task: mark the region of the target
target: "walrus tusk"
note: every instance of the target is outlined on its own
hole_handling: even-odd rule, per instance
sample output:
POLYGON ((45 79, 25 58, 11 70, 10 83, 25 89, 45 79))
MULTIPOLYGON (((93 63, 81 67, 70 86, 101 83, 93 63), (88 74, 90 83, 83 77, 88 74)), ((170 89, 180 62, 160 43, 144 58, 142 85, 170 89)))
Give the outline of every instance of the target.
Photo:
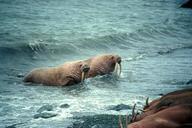
POLYGON ((121 73, 121 64, 117 63, 116 62, 114 71, 115 75, 117 75, 119 77, 121 73))
POLYGON ((115 63, 115 67, 113 72, 115 76, 116 74, 117 76, 117 72, 118 66, 117 68, 117 63, 115 63))
POLYGON ((139 109, 138 110, 142 112, 147 112, 145 110, 139 109))
POLYGON ((149 105, 149 97, 147 97, 146 102, 146 107, 150 106, 149 105))
POLYGON ((119 75, 118 73, 119 77, 121 75, 121 71, 122 69, 121 64, 118 63, 119 69, 119 75))
POLYGON ((85 72, 82 72, 81 77, 81 83, 84 82, 85 76, 85 72))
POLYGON ((145 110, 139 109, 139 111, 143 112, 147 112, 147 110, 145 110))

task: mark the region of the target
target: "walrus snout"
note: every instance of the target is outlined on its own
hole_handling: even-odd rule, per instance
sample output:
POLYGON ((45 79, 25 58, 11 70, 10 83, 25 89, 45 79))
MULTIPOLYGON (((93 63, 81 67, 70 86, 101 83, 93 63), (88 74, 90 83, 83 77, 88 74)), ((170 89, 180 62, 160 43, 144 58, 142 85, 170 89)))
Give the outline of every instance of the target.
POLYGON ((81 67, 81 72, 88 72, 90 69, 90 67, 86 64, 81 67))

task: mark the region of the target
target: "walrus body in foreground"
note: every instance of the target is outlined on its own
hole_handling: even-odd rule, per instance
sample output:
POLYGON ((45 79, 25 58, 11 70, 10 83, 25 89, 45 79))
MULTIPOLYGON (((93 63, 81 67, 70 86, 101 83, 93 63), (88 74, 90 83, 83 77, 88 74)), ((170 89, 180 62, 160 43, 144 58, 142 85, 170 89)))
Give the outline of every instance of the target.
POLYGON ((189 104, 191 103, 192 105, 192 90, 190 89, 186 90, 181 90, 170 93, 167 94, 160 98, 153 101, 147 106, 144 107, 144 112, 138 116, 137 115, 136 120, 140 120, 150 115, 158 112, 164 109, 174 106, 182 104, 189 104))
POLYGON ((144 112, 140 114, 139 113, 133 114, 133 120, 131 120, 131 124, 128 125, 128 128, 192 128, 192 89, 183 89, 185 90, 180 90, 169 93, 165 95, 160 98, 154 100, 150 103, 148 105, 148 98, 146 101, 146 105, 142 111, 144 112))
POLYGON ((114 69, 117 73, 117 68, 120 68, 121 71, 121 69, 120 62, 121 64, 121 59, 119 56, 115 55, 99 55, 101 56, 96 56, 89 59, 80 61, 64 63, 63 65, 57 67, 49 68, 41 68, 32 70, 24 79, 24 82, 28 82, 41 84, 48 85, 57 85, 61 86, 70 85, 76 84, 81 82, 86 78, 93 77, 99 75, 103 75, 108 74, 114 71, 114 69))
POLYGON ((182 105, 177 105, 163 110, 149 116, 139 121, 133 123, 129 125, 128 124, 128 128, 188 128, 192 126, 191 122, 192 120, 192 104, 186 104, 182 105))

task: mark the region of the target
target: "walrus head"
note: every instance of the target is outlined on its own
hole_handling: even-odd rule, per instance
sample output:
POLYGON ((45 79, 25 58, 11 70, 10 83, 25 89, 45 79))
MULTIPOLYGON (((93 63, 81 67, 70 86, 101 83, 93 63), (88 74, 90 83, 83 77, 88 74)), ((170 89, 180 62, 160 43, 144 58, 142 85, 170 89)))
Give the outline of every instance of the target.
MULTIPOLYGON (((113 73, 115 71, 116 73, 114 74, 119 76, 121 72, 121 57, 117 55, 109 54, 104 54, 106 55, 101 55, 93 57, 89 59, 83 61, 83 63, 88 65, 90 68, 86 77, 87 78, 94 77, 98 75, 102 75, 109 74, 113 73)), ((86 70, 86 65, 85 68, 86 70)), ((82 75, 84 75, 83 73, 82 75)))

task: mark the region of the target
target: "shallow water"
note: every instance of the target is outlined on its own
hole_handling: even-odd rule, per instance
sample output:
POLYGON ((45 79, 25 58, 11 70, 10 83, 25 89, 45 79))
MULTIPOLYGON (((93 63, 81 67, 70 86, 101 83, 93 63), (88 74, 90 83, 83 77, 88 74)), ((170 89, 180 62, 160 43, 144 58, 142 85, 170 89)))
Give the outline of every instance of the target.
MULTIPOLYGON (((101 1, 95 0, 86 0, 82 1, 78 0, 65 1, 55 0, 35 1, 29 0, 0 0, 0 85, 0 127, 7 127, 7 126, 28 128, 67 127, 71 126, 76 117, 106 114, 115 115, 131 113, 131 109, 119 111, 109 110, 107 108, 112 105, 117 105, 122 103, 131 106, 136 102, 139 109, 144 104, 147 97, 151 99, 157 98, 161 94, 192 86, 186 84, 192 77, 192 10, 179 8, 181 0, 174 1, 170 0, 140 0, 128 1, 106 0, 101 1), (122 65, 122 73, 119 79, 115 79, 111 76, 105 76, 88 79, 85 81, 85 85, 77 85, 63 88, 59 87, 55 87, 27 85, 22 82, 22 76, 33 68, 40 67, 48 67, 62 64, 67 61, 85 59, 102 53, 113 53, 118 54, 123 58, 122 65), (34 115, 38 114, 38 109, 45 105, 53 105, 53 112, 58 116, 46 119, 39 118, 34 120, 34 115), (60 105, 68 103, 69 108, 61 108, 60 105)), ((91 124, 88 128, 94 127, 91 124)))

